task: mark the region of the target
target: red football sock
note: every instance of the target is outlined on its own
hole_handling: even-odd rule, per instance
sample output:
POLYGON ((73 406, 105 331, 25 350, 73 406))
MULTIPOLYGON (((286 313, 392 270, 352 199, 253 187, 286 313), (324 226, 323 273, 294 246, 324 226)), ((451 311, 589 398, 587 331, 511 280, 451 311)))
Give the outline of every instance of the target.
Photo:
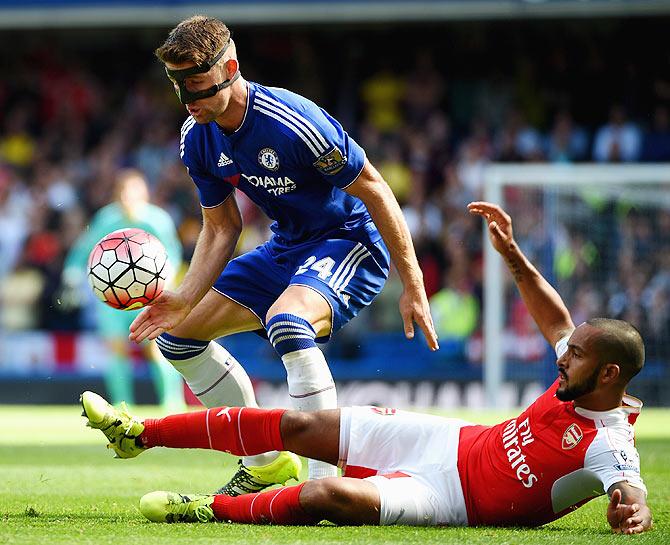
POLYGON ((285 409, 268 410, 255 408, 236 408, 220 407, 204 411, 174 415, 159 419, 145 419, 144 424, 145 428, 139 439, 145 447, 162 446, 176 448, 193 448, 214 449, 237 455, 254 455, 274 450, 283 451, 284 447, 280 432, 280 425, 285 409))
POLYGON ((299 496, 305 482, 296 486, 284 487, 260 493, 254 493, 233 497, 219 494, 215 497, 212 507, 216 518, 221 521, 230 521, 240 523, 291 525, 312 525, 320 522, 304 511, 299 501, 299 496))

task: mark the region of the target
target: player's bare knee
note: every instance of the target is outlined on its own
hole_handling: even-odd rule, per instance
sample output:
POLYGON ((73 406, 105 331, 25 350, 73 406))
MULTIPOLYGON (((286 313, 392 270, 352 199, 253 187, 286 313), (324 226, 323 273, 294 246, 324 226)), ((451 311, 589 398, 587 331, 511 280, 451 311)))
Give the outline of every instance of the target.
POLYGON ((324 430, 339 430, 340 409, 326 409, 315 411, 303 411, 287 410, 282 417, 281 424, 281 434, 285 441, 289 438, 309 437, 314 438, 323 434, 324 430))
POLYGON ((300 503, 304 510, 316 518, 322 518, 338 524, 354 525, 379 523, 379 500, 377 491, 372 484, 362 480, 333 477, 317 480, 309 481, 304 485, 300 495, 300 503), (374 489, 372 494, 370 488, 374 489))
POLYGON ((325 336, 330 332, 331 324, 331 316, 332 312, 330 306, 325 298, 313 290, 302 286, 289 286, 272 305, 267 311, 265 324, 278 314, 289 313, 300 317, 308 321, 317 333, 317 336, 325 336))
POLYGON ((266 319, 265 323, 267 324, 276 316, 280 314, 290 314, 306 320, 311 324, 311 320, 309 318, 309 313, 303 309, 299 308, 294 308, 290 306, 279 304, 279 300, 267 311, 266 315, 266 319))
POLYGON ((300 495, 300 502, 302 507, 307 511, 314 514, 325 514, 336 511, 348 505, 349 497, 346 493, 346 487, 341 486, 341 479, 334 477, 308 481, 304 485, 300 495))
POLYGON ((265 322, 266 324, 270 321, 278 314, 283 313, 282 305, 278 304, 281 302, 277 301, 267 310, 265 318, 265 322))
POLYGON ((285 442, 298 438, 307 434, 314 425, 313 415, 309 413, 300 411, 288 410, 282 416, 280 428, 282 437, 285 442))
POLYGON ((265 320, 266 324, 278 314, 289 313, 301 316, 304 314, 304 309, 299 300, 288 298, 282 295, 273 303, 266 313, 265 320))

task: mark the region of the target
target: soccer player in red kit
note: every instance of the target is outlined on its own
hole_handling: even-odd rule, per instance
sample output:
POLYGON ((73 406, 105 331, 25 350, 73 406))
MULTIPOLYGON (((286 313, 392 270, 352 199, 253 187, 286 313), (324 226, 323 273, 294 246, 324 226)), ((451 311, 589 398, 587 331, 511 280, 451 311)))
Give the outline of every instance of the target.
POLYGON ((608 493, 607 521, 615 533, 640 533, 653 526, 632 429, 642 402, 625 394, 625 386, 644 364, 644 344, 636 329, 624 321, 596 318, 575 327, 560 296, 525 257, 514 240, 511 219, 498 205, 476 201, 467 208, 486 219, 492 245, 505 259, 525 303, 546 339, 556 348, 558 378, 549 389, 517 417, 493 426, 479 426, 460 420, 371 407, 359 407, 311 412, 227 407, 157 419, 136 420, 89 391, 82 395, 82 404, 90 426, 102 430, 119 457, 133 457, 151 447, 210 448, 242 456, 282 449, 341 466, 345 478, 329 478, 238 497, 153 492, 142 497, 140 511, 150 520, 171 522, 226 521, 247 523, 314 524, 322 520, 345 524, 369 524, 538 526, 561 517, 597 496, 608 493))

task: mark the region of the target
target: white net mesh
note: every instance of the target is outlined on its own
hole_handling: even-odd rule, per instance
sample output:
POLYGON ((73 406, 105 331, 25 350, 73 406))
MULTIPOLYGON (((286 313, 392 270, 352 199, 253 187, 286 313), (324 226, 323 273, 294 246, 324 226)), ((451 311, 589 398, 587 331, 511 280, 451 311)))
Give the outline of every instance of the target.
MULTIPOLYGON (((604 316, 627 320, 638 328, 645 339, 647 358, 646 367, 629 389, 654 404, 670 404, 668 392, 670 352, 670 166, 633 167, 545 167, 505 166, 490 178, 489 199, 499 201, 513 217, 515 235, 522 249, 564 298, 576 325, 591 317, 604 316)), ((509 274, 503 271, 500 297, 490 293, 488 299, 499 297, 499 306, 489 300, 496 315, 487 318, 499 331, 492 331, 501 358, 495 352, 493 344, 487 344, 486 364, 495 367, 501 359, 500 374, 487 369, 489 392, 498 387, 500 380, 551 382, 555 377, 554 357, 544 344, 520 299, 509 274)), ((487 275, 498 274, 501 263, 487 263, 487 275)))

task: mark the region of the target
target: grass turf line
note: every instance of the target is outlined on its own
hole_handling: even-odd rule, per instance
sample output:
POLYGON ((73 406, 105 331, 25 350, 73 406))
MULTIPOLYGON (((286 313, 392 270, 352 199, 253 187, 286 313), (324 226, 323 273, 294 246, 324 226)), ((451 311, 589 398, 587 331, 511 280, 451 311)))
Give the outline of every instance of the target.
MULTIPOLYGON (((0 407, 0 544, 122 544, 126 543, 159 544, 323 544, 479 544, 530 544, 534 543, 589 544, 632 542, 670 544, 670 426, 670 410, 644 410, 636 426, 643 474, 650 492, 649 501, 655 511, 655 530, 642 536, 616 536, 609 533, 604 516, 606 501, 603 497, 593 501, 567 517, 538 529, 370 527, 360 528, 340 528, 326 525, 315 528, 296 528, 222 524, 165 525, 145 522, 138 510, 138 500, 146 492, 160 489, 187 492, 210 492, 225 482, 235 469, 235 458, 218 452, 157 449, 132 460, 114 460, 112 452, 105 449, 102 435, 83 426, 78 407, 0 407)), ((499 421, 506 415, 459 411, 450 414, 473 421, 491 423, 499 421)), ((152 408, 139 408, 139 414, 152 415, 152 408)))

